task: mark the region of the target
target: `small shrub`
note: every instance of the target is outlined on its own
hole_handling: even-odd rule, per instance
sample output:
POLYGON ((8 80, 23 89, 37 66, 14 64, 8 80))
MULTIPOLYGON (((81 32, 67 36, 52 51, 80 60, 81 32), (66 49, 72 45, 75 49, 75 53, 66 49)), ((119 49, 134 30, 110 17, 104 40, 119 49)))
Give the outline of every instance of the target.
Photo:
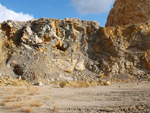
POLYGON ((69 82, 68 86, 71 86, 75 88, 88 87, 90 86, 90 84, 86 82, 81 81, 75 82, 77 81, 73 82, 74 81, 70 82, 69 82))
POLYGON ((19 86, 27 85, 27 82, 21 79, 21 77, 18 78, 20 79, 15 79, 9 78, 7 79, 7 83, 5 85, 19 86))
POLYGON ((2 101, 0 104, 0 106, 7 106, 7 105, 6 101, 2 101))
POLYGON ((5 102, 6 103, 13 102, 17 100, 15 99, 6 99, 5 102))
POLYGON ((50 99, 50 96, 46 96, 45 99, 46 100, 50 99))
POLYGON ((100 73, 99 76, 101 78, 103 78, 103 74, 100 73))
POLYGON ((12 109, 17 109, 22 107, 22 103, 14 103, 16 104, 12 105, 12 109))
POLYGON ((43 105, 41 101, 32 101, 34 102, 30 103, 30 106, 35 107, 41 107, 39 106, 43 105))
POLYGON ((29 113, 32 112, 32 108, 28 106, 27 107, 23 107, 23 112, 29 113))
POLYGON ((66 87, 66 82, 65 81, 61 81, 59 84, 59 85, 62 89, 65 85, 66 87))

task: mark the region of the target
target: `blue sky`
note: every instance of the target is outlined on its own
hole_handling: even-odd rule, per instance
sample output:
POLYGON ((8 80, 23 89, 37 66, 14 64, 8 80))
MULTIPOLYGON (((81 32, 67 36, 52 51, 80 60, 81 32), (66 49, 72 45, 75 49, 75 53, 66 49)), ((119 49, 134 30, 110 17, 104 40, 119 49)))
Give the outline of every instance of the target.
POLYGON ((77 18, 85 20, 97 21, 101 24, 99 25, 104 27, 110 10, 111 9, 114 2, 114 0, 0 0, 0 22, 4 21, 5 20, 15 20, 24 21, 29 20, 33 18, 43 18, 41 17, 50 18, 62 19, 67 18, 77 18))

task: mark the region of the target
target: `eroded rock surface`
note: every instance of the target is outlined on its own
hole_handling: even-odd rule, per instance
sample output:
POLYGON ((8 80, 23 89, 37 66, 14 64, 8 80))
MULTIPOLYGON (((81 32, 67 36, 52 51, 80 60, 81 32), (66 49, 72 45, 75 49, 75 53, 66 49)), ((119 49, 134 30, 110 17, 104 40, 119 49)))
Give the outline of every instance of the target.
POLYGON ((141 79, 148 79, 150 71, 150 23, 124 26, 101 28, 97 22, 88 21, 76 19, 65 19, 63 20, 42 18, 42 19, 33 20, 25 22, 9 21, 1 23, 0 34, 2 40, 3 46, 2 52, 5 53, 3 61, 5 63, 0 67, 6 69, 1 71, 1 75, 6 75, 14 77, 22 76, 22 78, 31 81, 40 81, 44 82, 59 81, 65 80, 68 81, 78 81, 82 80, 95 81, 100 81, 99 75, 100 73, 104 75, 104 78, 115 79, 132 79, 136 78, 140 75, 141 79))
POLYGON ((144 23, 149 21, 150 19, 150 0, 116 0, 112 9, 109 14, 106 25, 106 27, 111 26, 124 25, 131 24, 144 23))

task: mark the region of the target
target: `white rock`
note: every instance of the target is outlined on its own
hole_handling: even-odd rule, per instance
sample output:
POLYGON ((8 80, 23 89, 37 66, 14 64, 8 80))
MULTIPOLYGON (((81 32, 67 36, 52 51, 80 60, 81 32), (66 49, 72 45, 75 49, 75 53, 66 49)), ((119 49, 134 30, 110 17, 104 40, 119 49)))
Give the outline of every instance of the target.
POLYGON ((111 83, 112 82, 108 81, 107 80, 106 85, 110 85, 111 83))
POLYGON ((39 86, 43 86, 43 84, 40 80, 39 85, 39 86))
POLYGON ((35 37, 35 40, 36 44, 39 44, 43 42, 42 39, 38 38, 37 34, 35 37))
POLYGON ((23 46, 27 49, 32 49, 30 46, 22 43, 23 46))
POLYGON ((43 83, 40 81, 36 83, 34 83, 34 85, 43 86, 43 83))
POLYGON ((80 61, 76 64, 75 69, 79 71, 83 71, 85 69, 84 60, 80 61))
POLYGON ((29 36, 32 35, 33 32, 32 31, 30 27, 28 25, 25 30, 26 32, 29 36))

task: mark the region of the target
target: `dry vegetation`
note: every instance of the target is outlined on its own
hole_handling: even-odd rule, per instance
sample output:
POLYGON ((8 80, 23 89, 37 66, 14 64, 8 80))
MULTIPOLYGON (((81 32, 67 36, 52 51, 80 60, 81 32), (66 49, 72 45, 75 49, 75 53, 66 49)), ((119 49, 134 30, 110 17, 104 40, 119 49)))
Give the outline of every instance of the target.
POLYGON ((8 104, 4 101, 2 101, 1 103, 0 101, 0 106, 6 106, 8 104))
POLYGON ((19 88, 16 92, 15 90, 15 94, 21 94, 25 93, 25 89, 23 88, 19 88))
POLYGON ((50 96, 48 96, 44 97, 45 100, 49 100, 50 98, 50 96))
POLYGON ((62 81, 58 83, 58 86, 61 88, 65 87, 65 86, 77 88, 86 87, 94 86, 99 85, 109 85, 112 83, 110 81, 106 81, 104 80, 100 82, 90 81, 72 81, 68 82, 66 81, 62 81))
MULTIPOLYGON (((0 105, 3 109, 3 107, 7 109, 8 108, 14 111, 14 112, 19 111, 27 113, 34 112, 34 107, 41 107, 43 105, 43 101, 46 101, 50 99, 50 96, 48 96, 44 94, 43 95, 42 97, 37 97, 40 95, 37 95, 41 92, 39 88, 40 87, 33 86, 28 84, 28 86, 19 76, 19 79, 14 80, 11 78, 7 79, 7 83, 2 77, 0 84, 2 85, 3 84, 5 86, 0 87, 0 105), (36 100, 40 98, 44 98, 41 100, 36 100), (21 87, 19 86, 21 83, 21 87)), ((88 81, 88 80, 86 81, 73 81, 69 82, 65 81, 62 81, 58 83, 56 83, 59 87, 63 88, 64 87, 72 87, 77 88, 93 86, 100 85, 110 85, 110 82, 106 81, 98 82, 88 81)), ((99 75, 101 79, 102 77, 103 79, 103 75, 99 75)), ((63 96, 62 98, 64 98, 63 96)))
POLYGON ((30 106, 33 107, 39 107, 43 105, 41 101, 37 100, 38 101, 32 101, 32 103, 30 103, 30 106))
MULTIPOLYGON (((15 111, 13 112, 19 111, 27 113, 33 112, 33 107, 39 107, 43 105, 43 101, 45 101, 49 99, 51 98, 48 96, 43 95, 43 97, 39 97, 40 98, 44 98, 44 100, 42 101, 37 100, 38 97, 34 97, 32 96, 38 93, 38 87, 34 87, 32 86, 28 87, 22 86, 24 87, 16 87, 12 86, 12 88, 10 88, 6 86, 3 86, 6 88, 1 88, 0 86, 0 92, 1 90, 0 95, 1 95, 0 98, 0 106, 6 108, 6 109, 9 108, 9 109, 15 111), (11 93, 11 95, 8 94, 11 93)), ((35 95, 37 96, 39 95, 35 95)))
POLYGON ((22 108, 22 107, 24 103, 15 103, 12 105, 12 109, 15 109, 22 108))
POLYGON ((13 99, 17 97, 14 95, 10 96, 5 96, 4 99, 13 99))
POLYGON ((103 78, 103 74, 100 73, 99 76, 101 78, 103 78))
POLYGON ((11 77, 7 79, 4 79, 2 76, 0 79, 0 86, 9 86, 7 85, 11 86, 9 85, 14 86, 24 86, 29 84, 25 81, 21 79, 21 77, 18 78, 20 79, 12 79, 11 77))
POLYGON ((22 111, 28 113, 32 112, 32 107, 28 106, 24 107, 23 106, 22 111))
POLYGON ((62 89, 67 83, 68 82, 62 81, 59 83, 59 85, 62 89))
POLYGON ((38 93, 38 88, 36 87, 32 87, 31 89, 30 87, 29 95, 33 95, 38 93))

